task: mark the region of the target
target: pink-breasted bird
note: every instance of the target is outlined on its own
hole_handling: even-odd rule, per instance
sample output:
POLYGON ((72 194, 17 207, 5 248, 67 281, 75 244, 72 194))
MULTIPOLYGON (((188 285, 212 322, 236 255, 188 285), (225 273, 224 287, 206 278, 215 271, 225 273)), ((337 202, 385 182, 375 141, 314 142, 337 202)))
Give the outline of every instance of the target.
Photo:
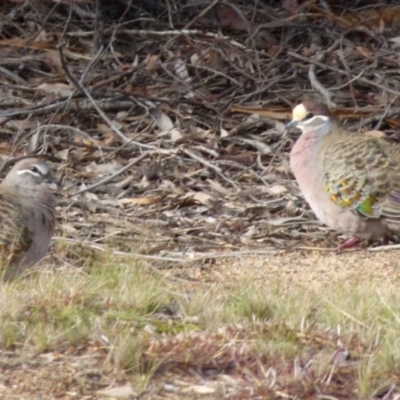
POLYGON ((307 100, 293 108, 293 119, 285 128, 298 128, 303 132, 290 152, 290 165, 304 197, 318 218, 329 227, 350 237, 347 241, 338 246, 338 250, 355 246, 362 239, 372 240, 386 238, 386 234, 393 228, 400 228, 400 146, 391 144, 384 139, 345 130, 325 105, 307 100))

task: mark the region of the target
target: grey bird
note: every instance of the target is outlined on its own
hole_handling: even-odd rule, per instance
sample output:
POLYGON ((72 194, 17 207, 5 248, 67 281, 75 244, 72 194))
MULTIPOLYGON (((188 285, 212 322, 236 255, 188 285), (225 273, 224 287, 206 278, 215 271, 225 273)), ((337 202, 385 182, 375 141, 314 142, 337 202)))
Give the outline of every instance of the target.
POLYGON ((15 164, 0 184, 0 251, 9 264, 9 276, 14 275, 35 264, 46 255, 54 232, 56 219, 52 187, 56 183, 51 174, 51 168, 49 164, 36 158, 22 160, 15 164))
POLYGON ((392 229, 399 230, 400 226, 400 146, 391 144, 384 139, 348 131, 342 126, 325 105, 306 101, 293 108, 293 119, 285 128, 297 127, 303 132, 291 150, 290 159, 291 168, 306 200, 318 218, 328 226, 350 237, 346 242, 338 246, 338 250, 355 246, 362 239, 386 239, 392 229))

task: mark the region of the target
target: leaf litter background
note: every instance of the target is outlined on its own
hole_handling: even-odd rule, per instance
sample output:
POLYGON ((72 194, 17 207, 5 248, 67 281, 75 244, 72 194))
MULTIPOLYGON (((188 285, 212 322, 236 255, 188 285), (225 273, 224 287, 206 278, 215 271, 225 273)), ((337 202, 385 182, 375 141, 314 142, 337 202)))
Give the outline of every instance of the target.
MULTIPOLYGON (((381 135, 383 129, 390 140, 397 141, 396 132, 400 125, 400 55, 400 5, 395 1, 378 4, 374 1, 201 1, 136 1, 42 0, 23 1, 4 1, 0 8, 0 114, 1 130, 0 155, 3 163, 31 153, 45 155, 54 164, 57 176, 63 176, 62 188, 58 196, 58 237, 68 244, 68 251, 60 252, 54 247, 51 258, 56 265, 81 263, 76 245, 98 251, 111 250, 117 255, 135 252, 143 257, 151 257, 154 266, 167 266, 182 261, 204 262, 218 256, 252 254, 275 254, 297 248, 333 247, 338 237, 318 223, 304 202, 289 169, 288 154, 297 133, 283 136, 283 126, 291 117, 291 109, 306 96, 313 96, 328 104, 350 129, 367 131, 381 135)), ((228 368, 234 356, 230 355, 218 368, 228 368)), ((206 341, 198 340, 199 354, 205 353, 206 341)), ((248 398, 247 388, 234 398, 248 398)), ((300 388, 287 386, 287 393, 296 393, 300 388)), ((263 386, 260 395, 270 392, 263 386)))

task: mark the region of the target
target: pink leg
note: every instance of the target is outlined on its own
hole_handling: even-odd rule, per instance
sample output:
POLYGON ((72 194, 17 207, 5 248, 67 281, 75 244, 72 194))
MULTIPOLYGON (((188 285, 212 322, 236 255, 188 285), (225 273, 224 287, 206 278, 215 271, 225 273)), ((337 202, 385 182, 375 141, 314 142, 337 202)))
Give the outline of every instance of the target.
POLYGON ((343 243, 337 247, 337 251, 341 251, 342 250, 351 248, 355 247, 359 247, 359 243, 360 241, 357 237, 353 236, 351 237, 343 243))

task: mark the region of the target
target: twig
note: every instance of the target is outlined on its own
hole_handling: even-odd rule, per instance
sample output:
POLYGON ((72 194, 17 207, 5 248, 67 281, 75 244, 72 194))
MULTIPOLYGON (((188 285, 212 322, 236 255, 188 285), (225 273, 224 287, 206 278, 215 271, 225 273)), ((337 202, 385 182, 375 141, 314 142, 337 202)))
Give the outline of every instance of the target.
POLYGON ((352 82, 351 71, 345 58, 342 46, 343 46, 343 36, 341 39, 340 47, 338 51, 338 54, 339 58, 345 69, 347 74, 347 78, 350 90, 351 95, 355 106, 358 107, 357 100, 356 100, 354 88, 352 82))
MULTIPOLYGON (((103 247, 92 242, 88 242, 80 242, 85 246, 87 246, 97 250, 110 252, 114 255, 118 256, 138 258, 162 261, 169 261, 177 263, 192 263, 205 260, 205 259, 228 258, 237 258, 242 256, 255 255, 276 255, 279 251, 274 248, 269 248, 261 250, 256 249, 250 250, 235 251, 224 253, 207 253, 189 254, 186 258, 182 257, 180 258, 174 257, 143 254, 136 252, 126 252, 118 251, 103 247)), ((64 242, 79 243, 76 239, 61 237, 53 237, 54 240, 59 240, 64 242)))
MULTIPOLYGON (((0 125, 4 124, 15 117, 22 116, 28 114, 34 114, 36 115, 45 113, 56 110, 67 104, 68 99, 59 102, 46 105, 42 106, 36 106, 28 109, 8 112, 0 113, 0 117, 6 117, 6 120, 0 121, 0 125)), ((110 99, 105 100, 97 103, 98 107, 100 107, 104 110, 118 110, 131 109, 133 104, 136 104, 132 101, 118 101, 110 99)), ((73 110, 91 110, 95 108, 92 103, 87 102, 82 104, 81 102, 79 103, 73 103, 68 107, 73 110)))
MULTIPOLYGON (((113 151, 113 152, 117 151, 117 152, 122 150, 122 148, 120 147, 99 146, 94 145, 90 145, 85 143, 74 141, 75 140, 60 139, 57 143, 70 145, 71 146, 93 150, 99 150, 99 149, 104 152, 106 152, 113 151)), ((70 128, 72 127, 67 127, 70 128)))
POLYGON ((68 197, 72 197, 86 192, 94 189, 111 181, 116 177, 120 175, 142 160, 149 156, 151 153, 151 151, 146 151, 148 152, 145 152, 135 159, 119 170, 113 174, 87 187, 82 189, 75 193, 68 195, 68 197))
MULTIPOLYGON (((86 96, 92 104, 100 116, 119 137, 126 143, 131 143, 131 140, 124 135, 112 122, 101 109, 97 104, 93 97, 91 95, 81 83, 77 81, 73 75, 70 72, 66 64, 62 49, 66 43, 61 43, 57 46, 59 51, 62 66, 65 72, 70 80, 78 90, 86 96)), ((154 146, 151 146, 136 142, 135 144, 138 146, 149 149, 154 149, 154 146)))
POLYGON ((5 68, 0 66, 0 73, 10 78, 15 82, 18 84, 23 85, 28 83, 22 78, 5 68))
POLYGON ((226 177, 225 176, 220 168, 212 164, 200 156, 187 149, 184 148, 182 151, 187 155, 192 158, 196 160, 207 167, 213 170, 220 176, 229 183, 237 189, 237 185, 231 180, 226 177))
POLYGON ((392 105, 394 101, 393 99, 387 107, 384 113, 382 113, 381 117, 375 126, 374 129, 379 130, 383 120, 388 117, 388 114, 392 105))
MULTIPOLYGON (((336 105, 332 101, 332 96, 333 96, 332 92, 325 88, 319 81, 316 75, 316 68, 315 64, 311 64, 309 70, 308 74, 311 85, 313 87, 318 91, 325 97, 327 105, 330 107, 334 107, 336 105)), ((326 55, 335 49, 339 45, 339 41, 335 41, 331 47, 324 51, 319 51, 315 58, 315 59, 320 62, 325 59, 326 55)))
MULTIPOLYGON (((71 126, 55 124, 46 124, 38 127, 30 131, 31 135, 42 130, 46 130, 51 129, 57 130, 70 131, 77 135, 81 136, 94 141, 87 133, 77 128, 71 126)), ((102 148, 100 146, 96 146, 97 150, 102 148)))
POLYGON ((316 66, 314 64, 310 65, 310 66, 308 74, 311 85, 311 86, 323 95, 325 99, 328 106, 330 107, 335 106, 331 99, 332 99, 333 94, 320 83, 317 77, 315 72, 316 66))
POLYGON ((112 180, 123 173, 142 160, 148 156, 155 154, 171 155, 171 154, 175 155, 180 149, 173 149, 169 150, 163 149, 157 149, 155 150, 150 150, 145 152, 135 159, 119 170, 113 174, 92 185, 80 190, 73 194, 68 195, 68 197, 72 197, 83 193, 93 189, 110 182, 112 180))
POLYGON ((250 51, 247 47, 240 43, 234 40, 227 36, 199 30, 186 30, 188 29, 178 30, 161 31, 147 30, 125 29, 120 31, 121 33, 143 35, 167 36, 170 35, 198 35, 207 37, 219 40, 225 40, 237 47, 243 50, 250 51))
POLYGON ((198 20, 198 19, 203 17, 206 13, 217 5, 220 1, 221 0, 215 0, 210 4, 197 15, 187 24, 183 27, 183 30, 186 30, 198 20))
MULTIPOLYGON (((303 56, 291 51, 290 51, 286 53, 291 56, 306 62, 312 63, 324 69, 327 69, 335 72, 339 74, 347 76, 347 72, 340 69, 339 68, 324 64, 314 59, 306 57, 303 56)), ((400 96, 400 92, 375 82, 369 79, 361 77, 359 77, 358 80, 366 84, 371 85, 380 89, 384 91, 386 90, 387 91, 398 96, 400 96)))
MULTIPOLYGON (((386 118, 390 118, 396 115, 400 115, 400 109, 398 108, 387 108, 383 113, 377 114, 371 117, 362 119, 356 124, 349 125, 348 128, 350 129, 362 127, 370 124, 376 121, 381 121, 386 118)), ((379 129, 376 126, 375 129, 379 129)))
POLYGON ((371 247, 367 248, 367 250, 372 252, 385 251, 397 250, 400 249, 400 244, 395 244, 393 245, 388 245, 375 247, 371 247))

